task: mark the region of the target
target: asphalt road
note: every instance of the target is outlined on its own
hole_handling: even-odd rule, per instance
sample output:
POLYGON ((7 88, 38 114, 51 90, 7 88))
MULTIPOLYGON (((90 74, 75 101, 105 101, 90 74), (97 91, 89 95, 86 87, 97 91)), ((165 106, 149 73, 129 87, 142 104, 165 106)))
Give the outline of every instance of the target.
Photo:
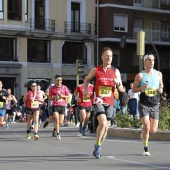
POLYGON ((106 141, 103 143, 101 153, 104 159, 95 159, 92 154, 95 142, 95 134, 90 134, 86 137, 81 136, 78 131, 78 128, 70 124, 68 127, 61 127, 60 133, 62 140, 57 140, 51 136, 53 127, 52 123, 45 129, 42 128, 42 125, 39 129, 39 134, 40 138, 38 141, 34 141, 33 136, 33 131, 31 134, 33 139, 27 140, 26 137, 26 123, 18 123, 12 124, 9 125, 10 129, 5 129, 4 127, 0 128, 0 170, 42 170, 49 170, 53 169, 62 170, 106 170, 145 170, 157 170, 170 169, 170 141, 150 141, 149 144, 151 156, 149 157, 145 157, 141 155, 143 148, 141 140, 137 140, 114 137, 107 137, 106 141))

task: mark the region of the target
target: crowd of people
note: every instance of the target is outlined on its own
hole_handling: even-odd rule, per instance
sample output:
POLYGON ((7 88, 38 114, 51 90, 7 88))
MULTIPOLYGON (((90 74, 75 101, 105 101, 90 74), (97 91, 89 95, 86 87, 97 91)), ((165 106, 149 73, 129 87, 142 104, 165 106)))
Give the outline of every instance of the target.
POLYGON ((56 75, 54 83, 49 86, 46 91, 42 91, 40 85, 35 82, 30 83, 27 93, 18 101, 15 96, 11 93, 11 89, 4 90, 3 87, 2 81, 0 81, 0 126, 2 127, 5 121, 6 128, 9 128, 9 121, 19 121, 23 122, 26 118, 27 123, 26 128, 26 138, 31 140, 31 132, 30 134, 32 123, 34 126, 34 141, 39 139, 38 131, 40 122, 44 122, 43 128, 46 128, 50 122, 53 122, 54 127, 52 132, 52 136, 61 141, 60 127, 65 121, 74 122, 79 128, 79 132, 84 136, 88 135, 86 134, 87 125, 91 133, 96 132, 96 139, 93 152, 94 157, 98 159, 102 158, 101 153, 101 147, 107 135, 108 128, 111 126, 116 126, 116 121, 114 121, 114 117, 117 113, 117 111, 122 114, 129 114, 135 119, 141 119, 143 126, 141 137, 143 141, 144 149, 143 155, 148 156, 150 155, 148 146, 149 132, 156 133, 158 127, 159 113, 159 108, 160 100, 165 106, 167 100, 166 99, 167 95, 163 91, 162 73, 154 69, 154 57, 151 53, 144 56, 144 70, 136 75, 134 82, 130 82, 130 90, 122 84, 120 71, 116 68, 111 66, 113 56, 113 52, 109 47, 105 47, 102 52, 101 58, 102 60, 102 65, 92 68, 88 75, 83 75, 83 83, 75 87, 73 94, 68 87, 62 84, 62 75, 56 75), (92 122, 88 125, 89 120, 92 122))

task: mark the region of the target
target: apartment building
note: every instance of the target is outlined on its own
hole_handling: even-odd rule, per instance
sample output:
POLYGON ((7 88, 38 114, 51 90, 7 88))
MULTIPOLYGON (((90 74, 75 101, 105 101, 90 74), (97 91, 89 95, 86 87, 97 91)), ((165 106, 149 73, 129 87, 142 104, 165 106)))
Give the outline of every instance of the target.
POLYGON ((166 91, 170 94, 170 79, 169 75, 170 71, 170 53, 169 49, 170 45, 170 0, 96 0, 98 14, 97 23, 98 30, 97 37, 97 47, 100 51, 99 50, 99 54, 101 53, 101 49, 105 46, 111 47, 114 53, 113 61, 113 65, 119 68, 122 74, 122 79, 125 84, 129 85, 129 82, 133 81, 135 76, 139 71, 139 57, 136 53, 136 38, 137 32, 141 30, 145 32, 145 53, 152 53, 156 55, 155 64, 155 68, 161 70, 163 74, 164 83, 166 91), (120 41, 122 37, 125 37, 126 43, 124 48, 120 48, 120 41))
POLYGON ((76 59, 82 60, 85 67, 85 74, 94 66, 94 60, 95 24, 95 0, 0 0, 0 74, 0 78, 3 82, 4 88, 11 88, 13 93, 19 99, 22 95, 26 93, 28 84, 31 81, 38 81, 44 90, 54 79, 54 75, 59 74, 63 74, 63 84, 66 84, 71 89, 75 88, 76 82, 76 59))

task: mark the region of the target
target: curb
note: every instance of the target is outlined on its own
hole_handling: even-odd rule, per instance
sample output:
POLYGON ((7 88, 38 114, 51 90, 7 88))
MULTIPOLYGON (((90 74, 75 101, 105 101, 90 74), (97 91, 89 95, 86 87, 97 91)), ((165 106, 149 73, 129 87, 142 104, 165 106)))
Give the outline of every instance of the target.
MULTIPOLYGON (((141 139, 141 133, 142 129, 137 129, 121 128, 114 128, 112 127, 108 129, 108 135, 110 136, 119 137, 128 138, 137 139, 141 139)), ((164 131, 158 130, 156 134, 150 134, 150 135, 149 139, 158 140, 166 141, 170 141, 170 131, 164 131)))

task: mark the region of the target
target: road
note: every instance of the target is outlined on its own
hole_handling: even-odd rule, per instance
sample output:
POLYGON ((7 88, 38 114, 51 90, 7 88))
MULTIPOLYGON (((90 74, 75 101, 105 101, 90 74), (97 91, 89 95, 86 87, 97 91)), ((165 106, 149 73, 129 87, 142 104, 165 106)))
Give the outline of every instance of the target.
POLYGON ((20 169, 29 170, 49 170, 53 169, 64 170, 72 170, 76 169, 83 170, 105 170, 114 170, 112 169, 119 170, 155 170, 170 169, 170 141, 150 141, 149 143, 151 156, 147 157, 141 156, 142 151, 143 147, 141 140, 137 140, 114 137, 107 137, 106 141, 103 143, 101 153, 104 159, 95 159, 92 154, 95 141, 95 134, 89 134, 85 137, 81 136, 78 131, 78 127, 69 124, 69 127, 61 127, 60 133, 62 140, 57 140, 51 136, 53 128, 53 124, 51 122, 46 129, 42 129, 42 125, 39 129, 39 134, 40 138, 38 141, 34 141, 33 136, 33 132, 31 132, 32 137, 31 141, 26 139, 26 123, 12 123, 9 125, 10 129, 5 129, 4 127, 0 128, 0 142, 1 146, 0 151, 0 170, 22 170, 20 169))

